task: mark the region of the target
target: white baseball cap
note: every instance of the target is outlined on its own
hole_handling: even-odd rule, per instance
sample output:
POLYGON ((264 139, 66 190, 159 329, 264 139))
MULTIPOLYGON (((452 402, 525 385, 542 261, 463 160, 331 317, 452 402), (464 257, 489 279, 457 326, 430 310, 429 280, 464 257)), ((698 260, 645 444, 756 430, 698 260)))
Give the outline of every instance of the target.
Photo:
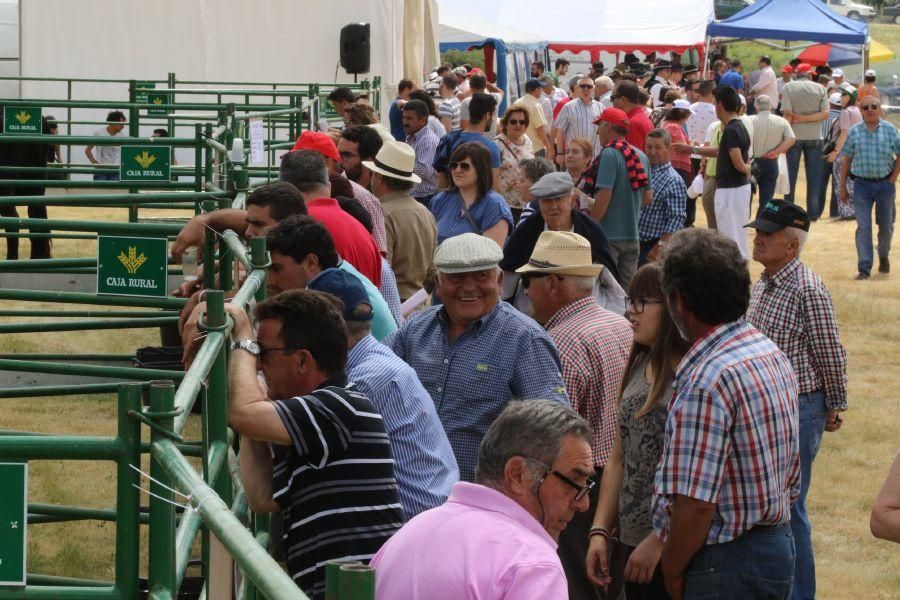
POLYGON ((844 72, 839 68, 832 70, 832 76, 835 77, 844 77, 844 72))
POLYGON ((865 77, 876 77, 876 71, 872 69, 868 69, 870 70, 866 70, 864 74, 865 77))
POLYGON ((841 103, 841 93, 837 92, 830 94, 829 101, 829 103, 835 105, 840 105, 841 103))
POLYGON ((676 99, 673 103, 673 108, 683 109, 689 111, 692 115, 695 112, 692 107, 691 103, 685 99, 676 99))

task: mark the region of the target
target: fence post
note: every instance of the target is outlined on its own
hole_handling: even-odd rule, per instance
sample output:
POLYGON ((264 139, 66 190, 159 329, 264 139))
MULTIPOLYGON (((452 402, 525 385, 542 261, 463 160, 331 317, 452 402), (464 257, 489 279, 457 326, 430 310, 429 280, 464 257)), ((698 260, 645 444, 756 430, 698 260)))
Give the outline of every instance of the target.
MULTIPOLYGON (((139 109, 135 106, 136 98, 136 88, 137 84, 136 80, 129 80, 129 99, 131 105, 129 109, 129 136, 133 138, 139 136, 139 109)), ((128 216, 129 222, 138 222, 138 205, 135 203, 131 203, 128 209, 128 216)), ((129 193, 138 193, 138 188, 134 187, 129 187, 129 193)))
MULTIPOLYGON (((204 288, 209 289, 216 289, 216 266, 215 262, 216 256, 216 234, 208 229, 205 232, 205 240, 203 254, 204 278, 204 288)), ((216 204, 215 200, 208 199, 203 201, 203 212, 208 213, 216 210, 216 204)))
POLYGON ((124 383, 118 387, 118 436, 124 447, 117 464, 116 549, 115 557, 116 563, 115 581, 122 598, 137 598, 140 558, 140 475, 136 469, 141 467, 141 422, 130 416, 131 411, 139 412, 141 408, 141 383, 124 383))
MULTIPOLYGON (((151 452, 150 475, 152 479, 150 484, 149 517, 150 534, 149 539, 149 589, 152 594, 157 594, 162 597, 171 596, 178 592, 174 590, 175 580, 175 515, 174 494, 169 489, 174 485, 170 477, 157 458, 154 446, 156 442, 167 438, 155 426, 151 431, 151 452)), ((174 424, 174 384, 170 381, 153 381, 150 387, 150 409, 154 416, 153 420, 161 428, 171 431, 174 424)))
MULTIPOLYGON (((194 151, 194 163, 195 191, 200 192, 204 191, 205 186, 204 181, 203 148, 206 145, 203 136, 203 127, 201 123, 194 123, 196 145, 194 151)), ((198 213, 200 205, 197 202, 198 213)))

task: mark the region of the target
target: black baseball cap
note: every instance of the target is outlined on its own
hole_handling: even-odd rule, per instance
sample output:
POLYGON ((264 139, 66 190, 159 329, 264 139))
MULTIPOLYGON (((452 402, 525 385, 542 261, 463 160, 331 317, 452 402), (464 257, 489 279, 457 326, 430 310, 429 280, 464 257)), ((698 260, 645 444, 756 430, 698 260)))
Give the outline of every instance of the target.
POLYGON ((797 205, 781 200, 770 200, 757 215, 756 219, 744 226, 768 233, 774 233, 780 231, 786 227, 793 227, 809 232, 810 220, 805 210, 797 205))

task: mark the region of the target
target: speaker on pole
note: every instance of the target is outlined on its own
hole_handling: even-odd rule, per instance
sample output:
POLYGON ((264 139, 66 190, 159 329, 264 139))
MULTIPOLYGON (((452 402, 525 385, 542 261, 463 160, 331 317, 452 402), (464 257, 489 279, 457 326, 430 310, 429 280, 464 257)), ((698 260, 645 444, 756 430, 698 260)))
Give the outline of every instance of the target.
POLYGON ((340 41, 340 63, 348 74, 357 74, 368 73, 370 69, 370 23, 351 23, 341 28, 340 41))

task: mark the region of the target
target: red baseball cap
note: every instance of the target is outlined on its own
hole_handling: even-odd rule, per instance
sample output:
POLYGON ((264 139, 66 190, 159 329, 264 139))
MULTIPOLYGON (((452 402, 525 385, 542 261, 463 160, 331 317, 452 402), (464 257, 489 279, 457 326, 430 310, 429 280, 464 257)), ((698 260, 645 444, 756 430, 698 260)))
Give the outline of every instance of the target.
POLYGON ((473 67, 471 70, 466 73, 466 76, 470 76, 474 74, 484 74, 484 73, 481 69, 477 67, 473 67))
POLYGON ((326 133, 306 131, 302 133, 297 139, 291 151, 304 150, 311 150, 317 152, 326 158, 329 158, 340 163, 340 155, 333 140, 326 133))
POLYGON ((782 67, 781 72, 781 73, 785 74, 786 73, 793 73, 794 69, 791 65, 786 65, 782 67))
POLYGON ((797 65, 796 70, 797 73, 806 73, 811 71, 812 69, 811 65, 807 63, 801 63, 797 65))
POLYGON ((603 110, 601 114, 593 122, 595 125, 601 122, 605 122, 627 129, 629 128, 630 122, 627 115, 623 110, 614 107, 610 107, 603 110))

